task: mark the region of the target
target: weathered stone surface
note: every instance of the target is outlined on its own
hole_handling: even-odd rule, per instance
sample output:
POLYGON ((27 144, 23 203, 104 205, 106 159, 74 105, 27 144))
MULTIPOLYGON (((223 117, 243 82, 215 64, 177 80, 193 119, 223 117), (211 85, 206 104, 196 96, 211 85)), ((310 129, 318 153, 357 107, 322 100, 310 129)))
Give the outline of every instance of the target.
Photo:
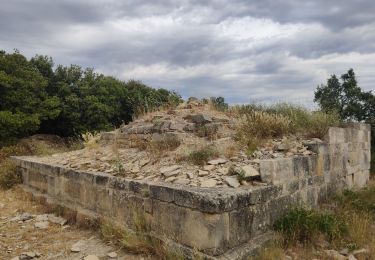
POLYGON ((42 221, 38 222, 35 222, 34 226, 39 229, 47 229, 49 226, 49 222, 47 221, 42 221))
POLYGON ((250 165, 246 165, 242 167, 242 169, 244 172, 244 176, 242 176, 246 179, 249 179, 257 177, 260 177, 260 173, 252 166, 250 165))
POLYGON ((110 258, 117 258, 117 253, 115 252, 111 252, 106 255, 110 258))
POLYGON ((238 177, 232 176, 227 176, 229 177, 225 177, 224 179, 227 184, 231 187, 236 188, 240 186, 240 184, 237 178, 238 177))
POLYGON ((209 166, 210 165, 215 165, 224 164, 229 160, 222 158, 217 158, 219 159, 215 159, 208 161, 209 166))
POLYGON ((208 179, 201 182, 201 187, 207 187, 207 188, 216 186, 217 182, 216 180, 212 179, 208 179))
POLYGON ((174 165, 170 166, 164 167, 160 169, 160 172, 163 176, 168 177, 174 176, 178 174, 179 172, 178 170, 182 167, 179 165, 174 165))
MULTIPOLYGON (((24 188, 54 201, 62 205, 97 216, 112 218, 116 224, 130 227, 134 226, 134 210, 140 211, 136 214, 144 214, 150 222, 151 233, 160 237, 164 236, 177 245, 183 245, 187 252, 195 248, 205 256, 219 259, 229 255, 231 260, 245 258, 240 248, 250 241, 256 241, 289 207, 302 203, 312 208, 332 193, 347 188, 365 186, 369 177, 368 164, 370 159, 368 155, 369 142, 346 142, 352 138, 356 140, 369 140, 357 131, 345 132, 345 144, 339 142, 341 137, 331 137, 331 144, 312 144, 301 150, 310 151, 317 154, 302 156, 300 152, 294 159, 285 157, 251 161, 252 166, 256 171, 258 163, 262 181, 260 186, 255 182, 240 186, 236 176, 226 176, 231 164, 215 164, 209 169, 204 167, 190 166, 186 169, 179 165, 157 167, 158 174, 155 182, 144 179, 136 181, 128 178, 117 177, 102 173, 93 173, 57 167, 34 161, 29 158, 15 158, 16 165, 22 173, 24 188), (161 172, 170 173, 173 183, 160 182, 167 176, 160 177, 161 172), (208 170, 209 174, 199 178, 198 169, 208 170), (176 184, 190 181, 195 187, 176 184)), ((240 154, 235 156, 239 167, 248 167, 249 158, 240 154)), ((148 176, 143 171, 148 169, 147 164, 139 170, 142 176, 148 176)), ((138 158, 133 157, 128 160, 135 160, 140 165, 138 158)), ((16 221, 22 221, 18 214, 16 221)), ((25 221, 32 221, 27 216, 25 221)), ((335 134, 334 130, 328 134, 335 134)))
POLYGON ((196 114, 198 115, 194 115, 190 116, 190 120, 195 123, 198 124, 204 124, 212 122, 212 118, 209 116, 205 114, 196 114))

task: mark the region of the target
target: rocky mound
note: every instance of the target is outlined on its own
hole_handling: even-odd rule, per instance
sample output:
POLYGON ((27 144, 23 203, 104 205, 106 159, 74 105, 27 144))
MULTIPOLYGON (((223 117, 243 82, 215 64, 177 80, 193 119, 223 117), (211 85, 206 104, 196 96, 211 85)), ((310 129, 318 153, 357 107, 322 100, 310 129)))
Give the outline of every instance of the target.
MULTIPOLYGON (((140 180, 161 181, 184 185, 204 187, 246 187, 250 185, 266 185, 260 182, 259 171, 259 160, 292 156, 307 155, 312 153, 303 143, 307 141, 294 136, 290 136, 279 139, 270 140, 257 150, 247 154, 242 144, 236 141, 236 128, 238 121, 234 115, 218 111, 212 108, 211 105, 195 99, 190 100, 174 109, 168 109, 147 114, 113 132, 102 133, 99 142, 95 139, 88 141, 85 149, 37 159, 41 161, 75 169, 92 172, 101 172, 140 180)), ((309 141, 320 142, 318 139, 309 141)))

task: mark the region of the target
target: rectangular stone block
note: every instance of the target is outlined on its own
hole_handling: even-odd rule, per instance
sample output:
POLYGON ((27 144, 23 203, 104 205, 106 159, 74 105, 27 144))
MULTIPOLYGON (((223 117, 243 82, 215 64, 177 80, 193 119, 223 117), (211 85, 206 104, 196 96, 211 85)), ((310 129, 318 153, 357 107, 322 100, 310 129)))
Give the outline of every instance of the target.
POLYGON ((336 127, 330 127, 325 137, 325 141, 330 144, 344 143, 346 134, 344 133, 346 132, 345 129, 336 127))
POLYGON ((269 183, 276 184, 285 182, 293 178, 294 178, 294 171, 293 158, 277 158, 279 159, 261 160, 260 163, 260 171, 261 179, 269 183))
POLYGON ((353 174, 354 175, 354 179, 353 184, 356 188, 361 188, 366 186, 369 180, 369 171, 361 171, 353 174))

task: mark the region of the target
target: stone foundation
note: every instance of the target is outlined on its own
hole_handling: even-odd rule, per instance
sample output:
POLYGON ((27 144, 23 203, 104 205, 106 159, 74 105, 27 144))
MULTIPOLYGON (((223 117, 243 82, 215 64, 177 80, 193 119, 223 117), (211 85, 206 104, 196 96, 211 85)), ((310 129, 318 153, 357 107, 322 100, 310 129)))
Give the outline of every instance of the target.
POLYGON ((32 157, 13 157, 22 175, 24 188, 33 193, 43 196, 52 203, 94 216, 107 218, 123 228, 134 229, 136 218, 141 214, 149 222, 151 234, 181 248, 186 255, 190 255, 196 250, 208 258, 219 259, 241 259, 251 254, 255 248, 267 240, 271 224, 290 208, 299 205, 314 207, 331 193, 335 193, 343 189, 364 187, 369 180, 370 156, 370 126, 363 124, 351 124, 344 128, 330 128, 324 144, 310 144, 309 150, 315 151, 315 155, 265 160, 260 160, 260 172, 262 181, 267 182, 268 186, 252 186, 246 189, 220 188, 200 188, 164 183, 154 183, 117 177, 102 173, 87 173, 35 162, 32 157))

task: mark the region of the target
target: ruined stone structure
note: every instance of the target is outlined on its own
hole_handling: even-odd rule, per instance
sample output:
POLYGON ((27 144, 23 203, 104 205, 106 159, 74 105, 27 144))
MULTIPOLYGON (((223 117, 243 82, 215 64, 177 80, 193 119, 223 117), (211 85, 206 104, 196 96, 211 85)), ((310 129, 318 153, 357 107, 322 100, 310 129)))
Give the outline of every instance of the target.
POLYGON ((267 185, 253 186, 247 189, 221 188, 204 188, 141 180, 133 180, 114 176, 104 173, 88 173, 45 164, 34 161, 31 157, 17 157, 13 158, 22 174, 24 188, 37 196, 45 197, 48 202, 61 205, 87 215, 108 218, 119 225, 130 229, 134 228, 134 221, 137 214, 142 214, 150 224, 150 232, 154 236, 162 239, 171 245, 180 248, 187 256, 196 250, 209 259, 241 259, 253 253, 255 248, 267 240, 271 224, 290 208, 300 204, 310 207, 316 206, 330 194, 349 188, 359 188, 365 186, 369 178, 370 158, 370 126, 365 124, 350 124, 345 128, 330 128, 324 143, 310 145, 309 149, 315 153, 311 155, 260 160, 260 177, 267 185))

